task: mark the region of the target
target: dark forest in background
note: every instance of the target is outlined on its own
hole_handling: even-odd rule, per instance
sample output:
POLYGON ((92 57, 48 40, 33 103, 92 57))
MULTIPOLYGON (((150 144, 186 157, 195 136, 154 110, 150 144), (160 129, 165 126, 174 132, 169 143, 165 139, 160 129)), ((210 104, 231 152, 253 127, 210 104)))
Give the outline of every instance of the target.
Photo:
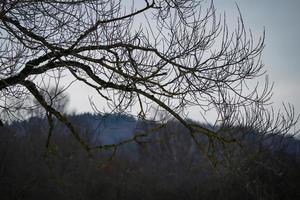
MULTIPOLYGON (((45 118, 34 117, 22 122, 17 122, 0 128, 0 193, 1 199, 299 199, 300 173, 300 141, 288 136, 255 134, 255 130, 245 127, 237 127, 229 133, 241 142, 224 146, 220 145, 214 148, 218 150, 211 159, 204 157, 188 135, 184 134, 187 130, 179 123, 175 121, 169 121, 165 127, 148 134, 147 138, 140 138, 139 141, 127 143, 114 150, 95 150, 91 158, 72 136, 64 125, 56 121, 50 147, 46 148, 48 124, 45 118)), ((69 117, 83 138, 91 144, 109 144, 121 142, 133 136, 133 133, 150 130, 156 124, 138 120, 130 116, 118 114, 102 115, 82 114, 69 117)))

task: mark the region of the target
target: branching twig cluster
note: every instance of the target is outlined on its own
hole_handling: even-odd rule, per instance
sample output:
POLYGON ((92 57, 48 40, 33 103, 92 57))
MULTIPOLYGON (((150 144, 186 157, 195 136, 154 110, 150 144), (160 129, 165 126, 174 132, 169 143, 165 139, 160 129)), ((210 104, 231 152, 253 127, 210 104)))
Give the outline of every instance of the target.
MULTIPOLYGON (((94 89, 107 103, 113 111, 125 112, 134 106, 139 107, 138 116, 146 119, 153 110, 158 108, 164 110, 186 127, 196 143, 201 144, 196 134, 204 134, 211 142, 216 141, 229 142, 233 140, 222 137, 219 132, 231 126, 237 125, 250 126, 260 130, 265 134, 270 132, 287 133, 296 122, 292 106, 286 109, 288 116, 276 115, 266 108, 269 102, 272 86, 268 85, 268 80, 263 88, 259 85, 252 87, 249 81, 264 75, 263 67, 260 58, 264 43, 264 35, 255 43, 251 32, 247 32, 241 16, 234 32, 230 34, 225 19, 218 18, 213 3, 204 10, 203 2, 191 0, 145 0, 130 6, 120 0, 108 1, 110 0, 92 1, 88 0, 74 1, 65 0, 59 1, 13 1, 0 1, 0 103, 1 115, 7 117, 19 116, 20 110, 28 108, 26 102, 27 96, 33 96, 46 110, 50 126, 49 135, 51 135, 52 117, 54 116, 66 125, 74 136, 88 152, 92 148, 82 140, 65 115, 53 107, 43 96, 41 80, 49 79, 52 83, 59 84, 57 80, 66 74, 94 89), (213 109, 217 112, 216 125, 220 130, 218 131, 188 122, 186 113, 192 109, 198 109, 201 114, 213 109)), ((116 149, 117 144, 109 148, 116 149)), ((99 148, 108 148, 107 145, 99 148)))

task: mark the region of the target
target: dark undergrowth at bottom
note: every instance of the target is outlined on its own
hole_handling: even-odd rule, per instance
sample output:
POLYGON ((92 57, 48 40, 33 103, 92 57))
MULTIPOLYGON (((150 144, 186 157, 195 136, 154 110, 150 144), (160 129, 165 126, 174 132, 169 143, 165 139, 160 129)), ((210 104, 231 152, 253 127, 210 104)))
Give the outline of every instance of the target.
MULTIPOLYGON (((299 150, 289 151, 284 145, 280 145, 275 148, 275 140, 267 145, 261 142, 261 138, 244 139, 242 148, 235 144, 229 145, 220 152, 216 166, 212 166, 210 162, 197 150, 183 128, 178 125, 171 124, 154 137, 147 145, 141 146, 134 144, 129 144, 117 149, 116 155, 108 162, 112 151, 97 151, 93 157, 88 157, 86 153, 69 134, 61 133, 59 126, 54 133, 48 153, 45 154, 46 129, 40 124, 31 125, 24 134, 18 135, 15 129, 6 127, 0 129, 0 199, 4 200, 9 199, 73 199, 100 199, 131 200, 135 199, 154 200, 180 199, 195 200, 203 199, 207 200, 214 199, 241 199, 245 200, 256 199, 272 200, 281 199, 300 199, 300 176, 299 141, 291 138, 291 143, 299 150)), ((83 134, 88 132, 83 130, 83 134)))

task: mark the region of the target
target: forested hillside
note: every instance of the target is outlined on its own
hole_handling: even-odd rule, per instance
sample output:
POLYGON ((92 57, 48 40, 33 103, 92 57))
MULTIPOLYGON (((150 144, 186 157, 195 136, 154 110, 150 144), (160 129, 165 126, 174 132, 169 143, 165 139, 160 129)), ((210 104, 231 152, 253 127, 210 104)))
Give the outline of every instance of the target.
POLYGON ((48 124, 47 119, 35 117, 21 122, 15 122, 0 128, 0 191, 1 199, 165 199, 299 199, 300 167, 300 142, 292 137, 276 135, 269 135, 263 136, 245 127, 237 127, 231 131, 231 136, 238 141, 224 146, 220 144, 215 147, 216 152, 208 154, 212 157, 205 157, 188 135, 186 128, 176 121, 170 121, 163 127, 154 131, 155 123, 138 120, 130 116, 117 114, 113 115, 102 115, 82 114, 69 117, 84 139, 94 146, 113 144, 117 144, 132 137, 134 133, 147 132, 148 136, 142 137, 135 141, 129 142, 114 148, 93 149, 91 156, 84 150, 72 136, 64 125, 56 121, 50 145, 46 148, 48 124))

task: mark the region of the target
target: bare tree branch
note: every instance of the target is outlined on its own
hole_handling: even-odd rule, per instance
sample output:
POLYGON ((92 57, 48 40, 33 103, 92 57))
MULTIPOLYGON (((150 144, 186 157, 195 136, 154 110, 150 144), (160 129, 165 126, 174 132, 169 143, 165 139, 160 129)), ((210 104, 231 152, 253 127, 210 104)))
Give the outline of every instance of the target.
MULTIPOLYGON (((64 114, 58 111, 45 100, 40 89, 46 80, 57 87, 64 74, 92 88, 106 101, 109 108, 113 111, 127 112, 138 106, 139 111, 133 114, 145 119, 150 118, 150 114, 158 109, 164 110, 187 128, 194 141, 202 147, 202 142, 198 135, 204 135, 208 141, 208 148, 214 148, 215 141, 226 143, 236 142, 235 138, 225 137, 221 134, 230 127, 239 126, 249 126, 259 130, 263 134, 271 134, 278 131, 286 135, 298 121, 292 106, 285 107, 283 113, 276 114, 268 108, 272 92, 272 86, 266 77, 265 82, 255 85, 252 81, 259 80, 265 73, 261 57, 265 41, 264 33, 256 40, 246 29, 240 13, 236 29, 230 34, 225 18, 218 18, 213 3, 207 4, 203 1, 185 0, 164 0, 142 1, 129 6, 120 0, 114 1, 70 1, 66 0, 56 1, 4 1, 0 3, 0 115, 4 121, 22 114, 20 110, 28 108, 27 99, 32 95, 46 111, 50 127, 47 147, 50 143, 53 116, 65 124, 84 149, 89 152, 91 147, 85 143, 64 114), (213 109, 216 113, 214 125, 210 128, 187 120, 190 116, 186 113, 196 109, 201 117, 213 109)), ((102 148, 117 148, 113 145, 102 148)))

